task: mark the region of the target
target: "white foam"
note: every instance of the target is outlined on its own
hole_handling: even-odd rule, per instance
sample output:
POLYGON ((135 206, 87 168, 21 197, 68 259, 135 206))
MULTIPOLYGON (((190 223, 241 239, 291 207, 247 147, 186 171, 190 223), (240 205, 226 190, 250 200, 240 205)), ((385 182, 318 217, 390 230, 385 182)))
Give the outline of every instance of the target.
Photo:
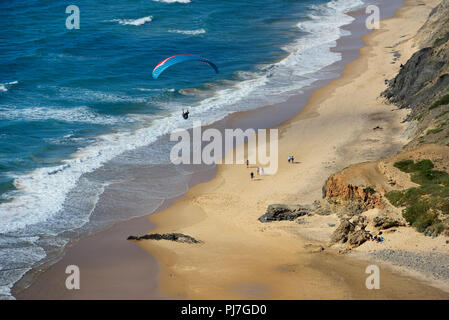
POLYGON ((15 85, 13 84, 17 84, 20 82, 16 81, 11 81, 13 82, 1 83, 0 84, 0 92, 7 92, 10 86, 15 85))
POLYGON ((191 2, 191 0, 152 0, 156 2, 172 3, 182 3, 186 4, 191 2))
POLYGON ((88 107, 84 106, 72 108, 41 107, 17 108, 0 108, 0 120, 13 120, 36 121, 42 121, 51 119, 61 121, 109 125, 122 122, 130 121, 130 119, 121 117, 115 117, 107 115, 103 115, 90 111, 88 107))
POLYGON ((144 17, 136 19, 114 19, 110 21, 115 22, 117 22, 122 25, 131 25, 138 26, 143 25, 148 22, 151 22, 153 18, 152 16, 147 16, 145 17, 144 17))
MULTIPOLYGON (((314 6, 309 20, 298 24, 298 31, 308 33, 283 49, 288 53, 286 58, 272 65, 262 65, 257 72, 238 72, 239 81, 230 87, 227 81, 223 87, 217 86, 215 93, 193 106, 186 106, 206 125, 215 121, 236 110, 255 107, 275 101, 289 92, 297 93, 300 88, 316 80, 314 72, 340 59, 340 55, 330 51, 337 39, 345 34, 340 27, 351 22, 353 18, 345 14, 346 10, 353 9, 363 3, 357 0, 341 0, 318 6, 314 6)), ((0 233, 12 232, 51 219, 62 209, 68 194, 77 184, 83 174, 94 171, 110 160, 126 151, 150 144, 160 136, 177 128, 185 128, 190 127, 191 122, 182 120, 179 114, 179 105, 165 105, 166 112, 151 117, 150 126, 133 131, 110 134, 98 137, 94 143, 81 149, 62 165, 49 168, 39 168, 27 174, 15 177, 15 185, 19 191, 11 201, 0 204, 0 233)), ((13 111, 6 116, 22 117, 26 119, 53 119, 95 123, 107 123, 118 119, 93 113, 84 106, 70 109, 40 108, 31 108, 13 111)), ((106 93, 89 91, 75 92, 62 88, 62 93, 71 95, 74 100, 81 98, 105 101, 129 101, 130 97, 113 95, 106 93)), ((0 296, 10 294, 10 288, 28 269, 16 269, 17 273, 7 277, 12 280, 10 284, 0 285, 0 296)), ((35 254, 33 261, 41 260, 45 253, 37 251, 26 254, 35 254)), ((125 24, 140 25, 137 20, 120 20, 125 24)), ((79 219, 80 223, 86 223, 89 219, 90 210, 83 219, 79 219)), ((0 110, 0 118, 7 114, 12 110, 0 110)), ((151 88, 136 88, 141 91, 159 91, 151 88)), ((168 0, 164 2, 185 2, 168 0)), ((4 85, 0 84, 1 92, 4 85)))
POLYGON ((168 30, 168 32, 173 33, 183 34, 188 35, 197 35, 206 33, 206 30, 204 29, 188 30, 184 30, 170 29, 172 30, 168 30))
POLYGON ((140 91, 155 92, 173 92, 176 90, 173 88, 166 89, 154 88, 138 88, 136 89, 140 91))
MULTIPOLYGON (((284 100, 291 94, 297 94, 300 89, 319 79, 321 75, 317 73, 321 69, 342 59, 338 52, 332 52, 331 48, 335 47, 337 39, 344 35, 348 35, 347 31, 341 29, 342 26, 350 23, 355 19, 345 13, 364 4, 359 0, 337 0, 318 6, 312 6, 309 20, 297 24, 299 30, 304 34, 295 41, 283 48, 288 53, 287 57, 275 64, 259 66, 259 72, 241 72, 237 74, 241 81, 237 82, 233 87, 226 86, 222 89, 218 88, 214 95, 201 101, 195 108, 195 113, 206 111, 208 115, 220 118, 233 111, 252 108, 284 100)), ((187 94, 189 93, 185 90, 180 93, 187 94)))
MULTIPOLYGON (((289 55, 283 60, 273 65, 260 67, 260 72, 242 74, 243 79, 232 87, 218 88, 214 95, 203 100, 197 105, 189 107, 205 125, 209 124, 236 110, 259 106, 279 99, 280 93, 296 92, 302 87, 316 80, 312 75, 324 67, 340 59, 340 55, 329 50, 335 45, 335 41, 342 35, 340 27, 351 22, 353 18, 345 14, 346 11, 363 3, 357 0, 347 0, 343 1, 334 1, 314 8, 309 20, 297 26, 301 31, 310 33, 285 48, 289 55)), ((177 128, 189 128, 192 122, 181 119, 178 106, 165 105, 167 113, 152 122, 150 126, 131 132, 123 132, 101 136, 94 144, 80 150, 61 166, 49 168, 39 168, 28 174, 16 177, 15 185, 21 193, 11 201, 0 205, 0 217, 2 221, 0 232, 9 232, 46 220, 54 215, 62 209, 67 193, 74 188, 81 176, 100 167, 106 162, 126 151, 150 144, 160 136, 177 128)))

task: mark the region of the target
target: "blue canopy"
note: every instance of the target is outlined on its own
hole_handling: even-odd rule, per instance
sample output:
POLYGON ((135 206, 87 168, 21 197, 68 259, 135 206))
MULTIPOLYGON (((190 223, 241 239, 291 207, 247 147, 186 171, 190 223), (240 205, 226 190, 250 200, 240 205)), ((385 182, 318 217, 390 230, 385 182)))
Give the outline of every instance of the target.
POLYGON ((218 73, 218 69, 216 65, 209 60, 205 58, 198 56, 190 54, 178 54, 180 55, 175 55, 165 59, 158 63, 153 70, 152 75, 154 79, 157 79, 162 72, 166 69, 175 64, 180 63, 186 61, 192 61, 190 60, 199 61, 205 63, 209 65, 214 69, 216 73, 218 73))

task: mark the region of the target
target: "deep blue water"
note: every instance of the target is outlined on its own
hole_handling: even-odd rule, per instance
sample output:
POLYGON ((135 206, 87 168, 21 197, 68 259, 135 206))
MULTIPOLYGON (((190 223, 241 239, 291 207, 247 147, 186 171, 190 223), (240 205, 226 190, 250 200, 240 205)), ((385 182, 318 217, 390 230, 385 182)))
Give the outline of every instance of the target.
MULTIPOLYGON (((80 29, 68 30, 65 26, 67 3, 45 0, 0 1, 0 295, 8 293, 11 286, 33 263, 45 257, 45 252, 34 241, 49 232, 54 235, 68 227, 73 228, 81 224, 67 223, 54 230, 47 225, 55 215, 67 209, 63 206, 68 193, 75 188, 83 174, 91 173, 124 152, 147 145, 174 128, 191 126, 191 121, 182 121, 179 110, 189 107, 193 119, 209 123, 235 111, 253 108, 284 100, 291 94, 321 77, 318 70, 340 59, 339 55, 329 50, 343 33, 339 27, 352 21, 342 13, 362 3, 357 0, 261 0, 255 1, 239 0, 217 1, 210 0, 174 1, 129 0, 97 1, 78 0, 74 2, 80 9, 80 29), (151 76, 152 68, 162 59, 178 53, 198 54, 215 62, 220 71, 217 75, 207 65, 199 63, 184 63, 168 69, 155 81, 151 76), (19 252, 13 247, 16 242, 27 248, 19 252), (11 240, 11 234, 20 235, 20 239, 11 240)), ((84 224, 89 218, 89 211, 78 213, 84 224)))

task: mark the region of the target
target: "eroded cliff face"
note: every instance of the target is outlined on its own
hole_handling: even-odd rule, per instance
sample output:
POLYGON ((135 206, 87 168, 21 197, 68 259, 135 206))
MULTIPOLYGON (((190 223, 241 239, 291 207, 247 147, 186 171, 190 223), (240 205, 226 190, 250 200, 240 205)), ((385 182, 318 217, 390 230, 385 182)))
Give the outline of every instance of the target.
MULTIPOLYGON (((325 199, 334 205, 341 207, 339 211, 334 210, 340 219, 342 227, 337 229, 333 237, 333 242, 348 241, 350 245, 355 245, 359 242, 350 243, 351 235, 358 230, 357 226, 364 231, 362 227, 370 224, 377 229, 385 229, 402 225, 409 225, 428 236, 449 235, 449 208, 447 200, 449 193, 449 147, 436 144, 427 144, 422 146, 407 149, 393 156, 375 161, 353 165, 329 177, 323 189, 325 199), (378 209, 375 216, 366 216, 369 209, 378 209), (362 224, 357 218, 364 217, 362 224)), ((355 239, 367 234, 360 231, 355 239)))
POLYGON ((381 95, 401 108, 407 108, 411 110, 407 120, 413 121, 416 128, 414 138, 408 146, 414 146, 426 143, 435 143, 448 145, 449 141, 449 0, 443 0, 430 14, 426 22, 420 29, 414 39, 416 44, 420 49, 403 66, 395 78, 389 81, 388 87, 381 95))
POLYGON ((362 206, 364 210, 372 209, 377 208, 382 209, 386 206, 383 201, 381 193, 386 192, 382 189, 379 191, 370 186, 362 185, 354 185, 347 182, 340 172, 331 176, 327 181, 324 189, 325 191, 325 198, 336 201, 355 201, 359 202, 362 206))

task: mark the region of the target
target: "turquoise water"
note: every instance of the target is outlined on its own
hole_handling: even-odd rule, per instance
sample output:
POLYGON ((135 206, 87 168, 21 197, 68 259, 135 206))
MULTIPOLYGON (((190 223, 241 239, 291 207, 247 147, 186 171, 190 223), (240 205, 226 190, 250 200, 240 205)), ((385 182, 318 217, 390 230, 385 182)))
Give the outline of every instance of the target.
MULTIPOLYGON (((125 154, 154 143, 160 136, 180 127, 190 127, 193 120, 211 123, 231 113, 282 101, 324 76, 318 70, 339 60, 340 55, 329 50, 344 33, 340 28, 353 20, 343 13, 362 4, 357 0, 270 0, 248 1, 239 0, 219 1, 206 0, 178 1, 97 1, 77 0, 81 21, 80 30, 65 29, 66 6, 56 1, 13 0, 0 3, 0 197, 0 294, 8 295, 11 287, 32 265, 46 256, 48 247, 59 248, 68 242, 59 236, 68 230, 74 230, 86 224, 101 194, 112 182, 98 173, 125 154), (191 53, 207 57, 218 66, 220 73, 216 74, 206 65, 199 63, 186 63, 167 69, 157 81, 151 78, 151 70, 162 59, 178 53, 191 53), (73 200, 80 188, 91 191, 77 198, 87 200, 74 209, 73 200), (191 119, 184 122, 179 114, 182 108, 190 108, 191 119)), ((167 160, 156 151, 145 155, 145 160, 160 164, 167 160)))

